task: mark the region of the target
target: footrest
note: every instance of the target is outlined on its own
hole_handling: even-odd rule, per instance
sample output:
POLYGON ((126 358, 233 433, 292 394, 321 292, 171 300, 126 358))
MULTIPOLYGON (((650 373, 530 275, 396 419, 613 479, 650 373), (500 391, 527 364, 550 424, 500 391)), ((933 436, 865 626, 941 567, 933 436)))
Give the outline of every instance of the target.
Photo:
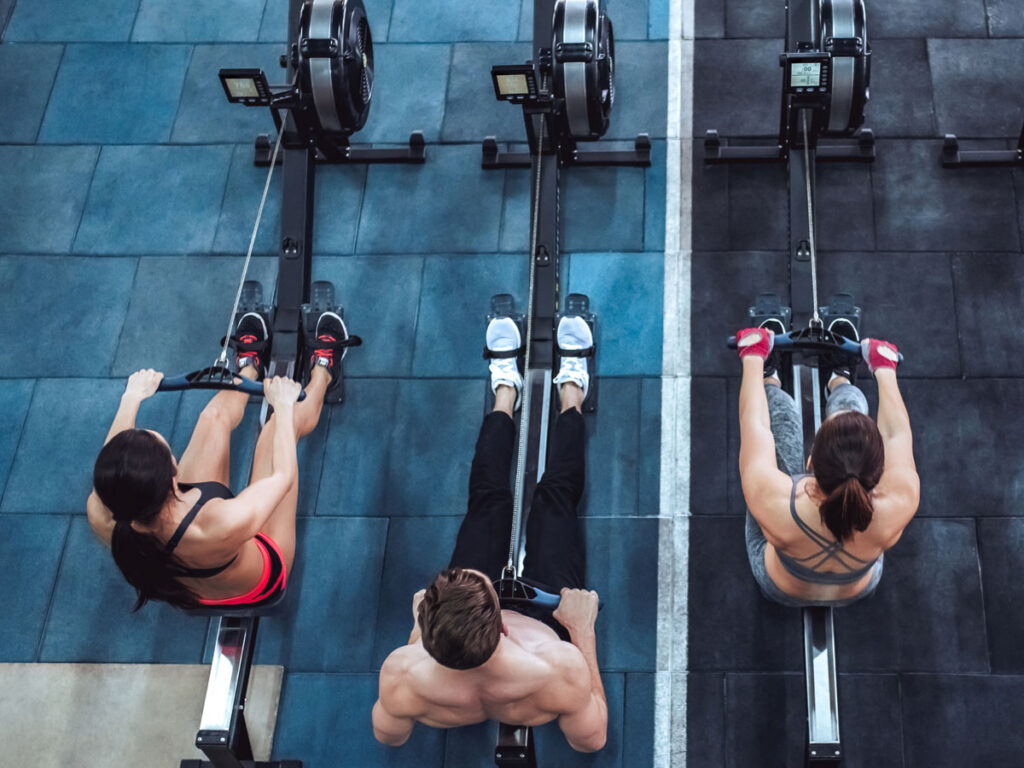
POLYGON ((317 281, 312 284, 310 292, 310 300, 301 307, 302 326, 304 349, 302 354, 303 378, 307 380, 312 373, 309 369, 309 355, 312 350, 319 347, 328 347, 342 350, 339 374, 337 378, 328 389, 325 395, 325 402, 331 404, 342 402, 344 398, 344 372, 343 361, 349 347, 361 346, 362 338, 348 333, 346 325, 346 338, 333 343, 319 342, 316 337, 317 322, 324 312, 332 312, 341 317, 344 325, 344 308, 336 302, 334 284, 328 281, 317 281))
MULTIPOLYGON (((594 345, 588 350, 574 351, 563 351, 556 346, 556 355, 565 356, 585 357, 587 361, 587 366, 590 379, 588 392, 583 404, 583 412, 592 413, 597 410, 598 400, 598 388, 596 346, 596 315, 590 311, 590 302, 587 294, 573 293, 566 296, 564 311, 558 314, 555 319, 556 330, 559 320, 563 317, 581 317, 590 326, 594 339, 594 345)), ((560 359, 555 368, 556 374, 560 359)))
POLYGON ((791 330, 792 312, 790 307, 783 304, 781 299, 777 294, 769 293, 758 294, 755 300, 754 306, 750 307, 749 314, 752 326, 758 327, 767 320, 776 319, 780 321, 785 331, 791 330))

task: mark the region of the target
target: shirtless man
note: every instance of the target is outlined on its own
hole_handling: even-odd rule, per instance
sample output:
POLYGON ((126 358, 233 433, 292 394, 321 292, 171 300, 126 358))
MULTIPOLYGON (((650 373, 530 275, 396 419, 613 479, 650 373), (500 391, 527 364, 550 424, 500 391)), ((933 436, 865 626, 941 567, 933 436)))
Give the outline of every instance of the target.
MULTIPOLYGON (((492 359, 490 366, 495 407, 482 424, 471 469, 469 503, 448 569, 438 574, 428 588, 415 594, 412 605, 414 624, 408 644, 392 652, 382 666, 372 720, 377 740, 396 747, 407 741, 416 722, 445 729, 494 719, 510 724, 532 726, 556 720, 572 748, 593 753, 605 745, 607 728, 607 706, 597 661, 594 625, 598 611, 598 594, 585 589, 585 548, 576 513, 584 485, 584 423, 580 410, 590 382, 584 357, 564 357, 554 383, 559 386, 561 408, 544 476, 537 486, 527 524, 526 557, 522 580, 547 591, 561 591, 561 602, 552 617, 500 609, 492 580, 499 578, 507 560, 514 501, 509 481, 517 433, 513 417, 523 383, 514 358, 492 359)), ((559 348, 582 350, 594 345, 590 329, 580 317, 562 318, 557 333, 559 348)), ((509 318, 496 318, 487 328, 487 347, 495 352, 517 349, 521 343, 518 327, 509 318)))

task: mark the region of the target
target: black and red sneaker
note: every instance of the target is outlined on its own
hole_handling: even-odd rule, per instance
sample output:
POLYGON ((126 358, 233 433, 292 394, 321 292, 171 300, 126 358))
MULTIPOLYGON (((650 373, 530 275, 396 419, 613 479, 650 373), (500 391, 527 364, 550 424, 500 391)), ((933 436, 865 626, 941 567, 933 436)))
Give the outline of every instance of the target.
POLYGON ((263 372, 264 355, 269 335, 263 316, 257 312, 248 312, 241 317, 236 327, 235 335, 231 339, 232 345, 236 353, 236 370, 240 371, 247 366, 253 366, 262 376, 263 372))
POLYGON ((341 370, 341 362, 347 352, 349 344, 349 335, 342 317, 335 312, 325 311, 320 316, 317 323, 315 337, 315 346, 310 357, 310 376, 315 366, 322 366, 327 368, 331 376, 332 385, 338 380, 341 370))

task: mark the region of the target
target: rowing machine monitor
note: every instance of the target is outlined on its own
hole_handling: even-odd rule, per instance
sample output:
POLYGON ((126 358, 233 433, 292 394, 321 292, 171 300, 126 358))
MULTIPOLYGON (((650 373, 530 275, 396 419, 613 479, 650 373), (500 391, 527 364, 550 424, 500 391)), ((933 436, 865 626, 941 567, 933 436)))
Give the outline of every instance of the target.
POLYGON ((537 101, 539 92, 535 70, 531 63, 522 65, 498 65, 492 66, 491 75, 496 96, 498 100, 510 101, 515 104, 521 104, 527 101, 537 101))
POLYGON ((220 69, 219 74, 220 81, 230 103, 238 103, 248 106, 260 106, 269 107, 271 103, 271 92, 265 73, 260 69, 220 69))

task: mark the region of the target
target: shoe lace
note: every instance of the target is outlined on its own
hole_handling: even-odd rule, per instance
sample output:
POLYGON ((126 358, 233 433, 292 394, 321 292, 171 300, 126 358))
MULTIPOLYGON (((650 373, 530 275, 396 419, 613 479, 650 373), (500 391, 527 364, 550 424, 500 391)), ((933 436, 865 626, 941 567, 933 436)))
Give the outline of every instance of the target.
MULTIPOLYGON (((313 353, 316 358, 325 358, 329 361, 329 365, 333 365, 335 351, 333 347, 315 348, 313 353)), ((322 334, 316 338, 317 340, 324 343, 333 343, 338 340, 333 335, 327 334, 322 334)))
MULTIPOLYGON (((255 361, 254 365, 258 367, 259 365, 259 355, 254 351, 243 351, 238 356, 238 362, 251 359, 255 361)), ((253 334, 244 334, 238 336, 238 341, 243 344, 250 344, 258 342, 258 337, 253 334)))

